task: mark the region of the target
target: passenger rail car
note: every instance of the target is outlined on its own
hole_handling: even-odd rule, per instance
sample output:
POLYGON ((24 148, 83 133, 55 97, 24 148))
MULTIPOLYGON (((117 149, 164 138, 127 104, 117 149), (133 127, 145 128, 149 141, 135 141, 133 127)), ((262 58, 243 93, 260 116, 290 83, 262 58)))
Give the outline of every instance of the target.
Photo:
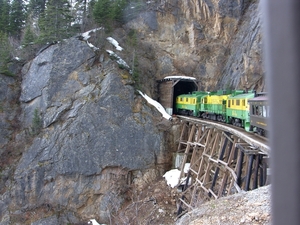
POLYGON ((257 133, 262 136, 267 136, 267 132, 268 128, 267 118, 269 117, 269 113, 268 98, 266 94, 267 93, 262 93, 257 95, 257 96, 253 98, 248 100, 250 107, 250 131, 253 131, 257 133))

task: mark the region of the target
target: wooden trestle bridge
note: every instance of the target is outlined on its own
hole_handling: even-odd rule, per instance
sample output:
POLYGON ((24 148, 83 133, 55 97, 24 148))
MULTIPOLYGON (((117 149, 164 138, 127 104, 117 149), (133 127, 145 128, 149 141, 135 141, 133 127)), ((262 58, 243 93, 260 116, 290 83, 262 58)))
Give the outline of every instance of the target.
POLYGON ((183 154, 183 157, 180 168, 181 171, 180 178, 187 178, 180 184, 183 188, 182 195, 180 199, 180 206, 178 210, 178 216, 182 215, 183 213, 196 207, 208 198, 212 198, 216 199, 220 197, 254 189, 269 183, 269 176, 268 159, 270 150, 265 140, 241 129, 223 125, 218 123, 190 118, 191 117, 178 116, 181 121, 182 127, 177 153, 183 154), (190 163, 190 168, 187 174, 183 171, 186 163, 190 163))

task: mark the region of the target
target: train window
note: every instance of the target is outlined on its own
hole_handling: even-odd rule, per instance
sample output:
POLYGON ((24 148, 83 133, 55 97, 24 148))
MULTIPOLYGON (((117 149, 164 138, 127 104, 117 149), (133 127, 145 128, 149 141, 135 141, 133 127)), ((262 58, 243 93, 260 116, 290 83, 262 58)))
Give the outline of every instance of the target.
POLYGON ((188 102, 188 98, 186 98, 186 102, 188 102))
POLYGON ((230 107, 231 103, 230 105, 231 101, 232 100, 228 100, 228 108, 230 108, 230 107))
POLYGON ((253 104, 252 107, 252 115, 256 115, 256 108, 253 104))
POLYGON ((193 104, 197 103, 196 102, 195 97, 193 100, 193 104))
POLYGON ((267 117, 267 113, 266 106, 262 106, 262 115, 263 117, 267 117))
POLYGON ((207 104, 207 98, 204 98, 204 104, 207 104))
POLYGON ((243 99, 242 102, 242 106, 245 106, 245 99, 243 99))
POLYGON ((236 105, 239 106, 240 104, 240 100, 236 100, 236 105))
POLYGON ((234 105, 234 100, 232 100, 232 105, 234 105))
POLYGON ((257 114, 258 116, 262 116, 262 110, 263 112, 262 106, 257 106, 257 114))
POLYGON ((183 101, 183 98, 181 96, 180 101, 183 101))

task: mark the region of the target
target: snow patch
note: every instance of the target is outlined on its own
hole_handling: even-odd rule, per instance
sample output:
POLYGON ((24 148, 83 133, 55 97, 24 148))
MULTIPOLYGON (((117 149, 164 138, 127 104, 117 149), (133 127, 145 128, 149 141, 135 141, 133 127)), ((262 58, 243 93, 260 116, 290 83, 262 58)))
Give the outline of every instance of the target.
POLYGON ((94 51, 100 49, 96 47, 92 44, 88 42, 88 40, 90 37, 90 33, 93 32, 97 32, 95 31, 103 29, 101 26, 100 28, 96 28, 92 30, 90 30, 86 32, 81 34, 81 37, 82 35, 84 41, 86 41, 86 43, 87 43, 89 47, 91 47, 94 51))
POLYGON ((90 47, 94 50, 98 50, 99 48, 96 47, 92 44, 87 41, 86 41, 89 47, 90 47))
POLYGON ((111 37, 107 37, 106 39, 113 45, 115 45, 113 46, 117 49, 116 50, 120 51, 124 50, 123 49, 115 39, 111 37))
POLYGON ((180 170, 176 169, 173 169, 168 171, 162 176, 166 179, 167 185, 168 185, 173 188, 176 187, 179 181, 180 175, 180 170))
POLYGON ((97 225, 107 225, 105 224, 100 224, 94 219, 90 219, 88 222, 88 224, 97 225))
POLYGON ((168 76, 163 79, 185 79, 192 80, 196 80, 196 78, 187 76, 168 76))
POLYGON ((141 96, 145 98, 149 104, 153 105, 162 115, 165 118, 169 120, 172 120, 172 116, 171 116, 167 113, 162 105, 158 102, 154 100, 145 94, 144 94, 140 91, 138 89, 138 93, 139 92, 141 96))
POLYGON ((185 163, 184 169, 184 173, 188 173, 188 172, 190 168, 190 163, 185 163))
POLYGON ((104 28, 102 27, 98 28, 97 28, 87 31, 86 32, 81 34, 81 35, 83 38, 83 40, 87 41, 90 37, 90 33, 93 32, 97 32, 95 31, 100 30, 104 28))
POLYGON ((132 71, 131 72, 129 65, 121 58, 115 53, 114 52, 110 50, 106 50, 107 53, 111 56, 115 58, 116 58, 118 64, 121 65, 128 70, 131 75, 132 71))
MULTIPOLYGON (((186 182, 187 177, 184 177, 180 179, 180 175, 181 171, 177 169, 173 169, 168 171, 163 175, 168 185, 173 188, 177 186, 179 183, 180 181, 180 184, 185 184, 186 182)), ((184 168, 184 173, 187 174, 190 168, 190 163, 185 163, 184 168)), ((191 185, 191 179, 189 179, 189 183, 187 184, 191 185)))

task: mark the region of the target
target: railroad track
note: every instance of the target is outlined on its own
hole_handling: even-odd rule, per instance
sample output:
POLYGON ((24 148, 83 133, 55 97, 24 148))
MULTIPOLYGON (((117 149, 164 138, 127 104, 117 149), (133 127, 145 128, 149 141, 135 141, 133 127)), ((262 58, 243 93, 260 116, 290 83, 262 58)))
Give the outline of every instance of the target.
POLYGON ((232 125, 210 120, 205 120, 195 117, 190 117, 186 116, 176 115, 179 119, 181 119, 192 122, 210 125, 214 126, 218 129, 229 132, 239 137, 248 143, 254 147, 252 148, 259 148, 262 152, 264 154, 269 155, 270 153, 270 148, 268 144, 268 139, 264 137, 258 135, 254 133, 245 131, 243 128, 237 127, 232 125))

